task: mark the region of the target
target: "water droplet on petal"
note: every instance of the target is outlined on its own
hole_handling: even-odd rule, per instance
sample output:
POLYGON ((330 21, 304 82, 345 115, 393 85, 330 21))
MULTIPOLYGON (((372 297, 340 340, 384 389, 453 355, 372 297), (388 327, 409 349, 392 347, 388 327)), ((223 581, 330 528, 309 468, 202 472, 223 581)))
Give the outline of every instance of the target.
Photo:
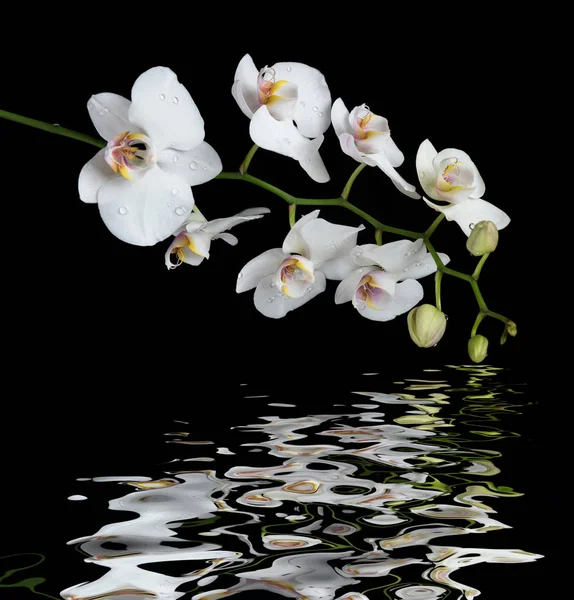
POLYGON ((283 142, 288 145, 292 142, 287 138, 284 138, 283 141, 283 142))
POLYGON ((241 271, 238 275, 238 279, 244 278, 243 277, 244 275, 241 271))
POLYGON ((174 155, 173 158, 173 162, 176 163, 179 161, 179 157, 178 155, 174 155))
POLYGON ((184 207, 180 206, 178 206, 175 211, 177 215, 182 216, 186 213, 186 209, 184 207))
POLYGON ((163 93, 159 95, 160 100, 164 101, 166 97, 165 94, 163 94, 163 93))
POLYGON ((287 72, 291 72, 292 68, 293 67, 287 66, 289 67, 286 67, 287 72))
POLYGON ((179 189, 177 188, 173 188, 171 191, 172 196, 176 196, 179 192, 179 189))
POLYGON ((275 300, 273 299, 275 298, 272 297, 268 298, 267 302, 270 303, 271 303, 275 300))
POLYGON ((196 161, 191 161, 189 164, 190 169, 194 170, 197 169, 198 164, 197 163, 196 161))
POLYGON ((178 104, 179 100, 179 98, 175 96, 172 99, 172 103, 174 104, 178 104))
POLYGON ((319 117, 323 117, 323 112, 319 112, 318 115, 319 117))
POLYGON ((314 106, 312 110, 316 112, 318 111, 318 107, 316 106, 314 106))
POLYGON ((126 215, 129 211, 127 207, 123 206, 121 206, 120 208, 119 206, 118 213, 121 215, 126 215))
POLYGON ((99 112, 100 116, 101 116, 105 115, 106 111, 102 108, 102 110, 101 108, 99 112))
POLYGON ((52 124, 55 126, 53 127, 60 127, 60 125, 61 124, 57 123, 52 124))
POLYGON ((204 166, 203 169, 203 171, 207 171, 208 170, 207 166, 204 166))
POLYGON ((305 107, 306 106, 306 102, 304 101, 300 101, 300 105, 301 107, 305 107))
POLYGON ((88 106, 88 108, 92 109, 94 108, 94 104, 93 103, 89 103, 88 106))
POLYGON ((269 287, 271 288, 275 287, 275 283, 274 281, 270 281, 269 283, 269 287))
POLYGON ((473 229, 475 225, 474 223, 470 223, 469 226, 469 228, 472 230, 473 229))

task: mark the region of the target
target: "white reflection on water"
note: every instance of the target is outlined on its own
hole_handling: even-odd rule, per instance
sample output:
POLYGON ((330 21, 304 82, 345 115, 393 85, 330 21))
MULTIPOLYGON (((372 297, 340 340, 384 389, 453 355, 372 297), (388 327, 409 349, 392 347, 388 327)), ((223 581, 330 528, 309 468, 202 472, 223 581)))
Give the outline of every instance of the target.
MULTIPOLYGON (((93 535, 73 540, 87 556, 86 561, 106 567, 109 571, 96 580, 73 585, 62 592, 62 597, 86 599, 147 597, 174 600, 185 595, 194 600, 214 600, 242 593, 260 591, 300 600, 368 600, 383 596, 395 598, 439 599, 448 592, 469 600, 481 592, 450 577, 459 568, 484 562, 530 562, 542 557, 526 551, 431 545, 438 537, 480 534, 509 527, 491 516, 495 511, 476 497, 510 497, 519 495, 508 488, 496 487, 489 479, 500 472, 493 462, 497 453, 482 446, 477 449, 461 442, 464 436, 452 434, 455 418, 439 415, 450 404, 445 381, 408 380, 408 394, 362 393, 380 406, 387 405, 389 412, 351 412, 353 399, 346 406, 347 411, 286 418, 264 416, 255 423, 236 427, 233 439, 224 431, 221 439, 198 442, 185 439, 195 432, 178 432, 165 443, 181 444, 181 455, 168 463, 214 460, 214 470, 177 470, 161 473, 160 477, 97 477, 92 481, 130 488, 131 492, 109 501, 109 510, 134 512, 138 517, 107 524, 93 535), (190 456, 195 446, 202 455, 190 456), (252 455, 254 449, 266 454, 252 455), (404 556, 410 547, 413 556, 404 556), (248 464, 257 457, 258 465, 248 464)), ((472 430, 477 435, 497 436, 492 429, 472 430)))

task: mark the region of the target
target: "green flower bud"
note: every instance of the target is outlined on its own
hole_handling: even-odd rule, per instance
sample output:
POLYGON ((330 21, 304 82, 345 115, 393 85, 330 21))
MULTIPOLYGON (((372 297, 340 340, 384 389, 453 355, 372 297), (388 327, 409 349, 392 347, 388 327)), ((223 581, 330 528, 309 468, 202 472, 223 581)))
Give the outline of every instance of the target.
POLYGON ((469 339, 468 344, 468 353, 471 360, 476 363, 479 363, 483 361, 487 354, 488 346, 489 343, 487 338, 482 335, 478 334, 469 339))
POLYGON ((417 346, 424 348, 435 346, 441 340, 446 328, 446 316, 434 306, 429 304, 424 304, 413 309, 409 312, 407 320, 410 337, 417 346))
POLYGON ((493 252, 496 248, 498 243, 498 230, 495 224, 490 221, 479 221, 473 228, 467 240, 466 246, 468 251, 475 256, 482 256, 485 254, 493 252))
POLYGON ((506 331, 507 331, 509 335, 513 336, 513 337, 517 335, 517 326, 515 322, 509 320, 506 325, 506 331))

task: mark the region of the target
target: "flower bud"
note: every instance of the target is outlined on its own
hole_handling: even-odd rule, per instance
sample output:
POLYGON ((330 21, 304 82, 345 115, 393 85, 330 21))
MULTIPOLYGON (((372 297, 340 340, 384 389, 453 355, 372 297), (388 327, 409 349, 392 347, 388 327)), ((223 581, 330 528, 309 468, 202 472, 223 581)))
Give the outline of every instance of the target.
POLYGON ((517 327, 516 323, 510 320, 509 320, 506 325, 506 330, 508 334, 514 337, 517 335, 517 327))
POLYGON ((478 334, 470 338, 468 342, 468 353, 471 360, 476 363, 479 363, 483 361, 487 354, 488 346, 488 339, 482 335, 478 334))
POLYGON ((407 320, 409 333, 414 343, 419 347, 426 348, 434 346, 441 340, 446 328, 446 316, 434 306, 429 304, 424 304, 413 309, 409 312, 407 320))
POLYGON ((468 251, 475 256, 482 256, 485 254, 493 252, 496 248, 498 243, 498 230, 495 224, 490 221, 481 221, 473 227, 467 241, 466 246, 468 251))

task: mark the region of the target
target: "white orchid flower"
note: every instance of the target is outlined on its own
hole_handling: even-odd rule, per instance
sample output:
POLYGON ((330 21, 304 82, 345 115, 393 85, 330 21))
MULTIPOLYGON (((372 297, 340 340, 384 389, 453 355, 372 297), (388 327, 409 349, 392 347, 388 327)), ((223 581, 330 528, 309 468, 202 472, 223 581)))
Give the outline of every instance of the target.
MULTIPOLYGON (((422 238, 413 242, 408 240, 401 240, 381 245, 369 244, 358 246, 352 250, 350 258, 356 268, 341 281, 336 291, 335 302, 339 304, 351 301, 362 317, 377 321, 387 321, 409 311, 423 299, 423 286, 416 280, 435 272, 437 268, 432 256, 428 253, 422 238)), ((444 264, 450 260, 446 254, 438 253, 444 264)))
POLYGON ((238 275, 236 290, 239 293, 255 288, 254 301, 255 307, 264 315, 271 318, 282 318, 290 311, 301 306, 325 290, 326 282, 340 258, 348 254, 355 245, 358 233, 365 226, 351 227, 334 224, 318 218, 319 210, 315 210, 299 219, 291 229, 285 239, 282 248, 274 248, 263 253, 247 263, 238 275))
POLYGON ((449 221, 456 221, 467 236, 469 236, 473 225, 481 221, 490 221, 494 223, 499 231, 508 225, 510 220, 509 216, 495 206, 481 198, 485 191, 485 184, 476 166, 465 152, 454 148, 448 148, 438 153, 430 141, 426 139, 421 144, 418 150, 416 160, 416 167, 420 183, 427 195, 434 200, 447 201, 448 205, 438 205, 423 197, 424 201, 435 210, 443 213, 449 221))
POLYGON ((259 70, 255 65, 250 55, 246 54, 241 60, 236 71, 232 88, 232 94, 243 113, 251 119, 250 134, 254 143, 265 149, 296 159, 313 180, 322 183, 329 181, 329 176, 318 150, 324 139, 323 134, 328 128, 330 124, 331 95, 324 77, 317 69, 295 62, 281 62, 259 70))
POLYGON ((193 215, 187 223, 175 232, 175 236, 165 254, 165 263, 168 269, 174 269, 184 263, 196 266, 209 257, 209 252, 212 240, 221 239, 232 245, 236 245, 239 239, 226 231, 238 224, 260 218, 265 214, 271 212, 267 207, 245 209, 234 216, 207 221, 203 218, 193 215), (171 262, 171 254, 176 254, 177 260, 176 264, 171 262))
POLYGON ((396 170, 404 161, 404 156, 391 137, 387 119, 372 113, 368 106, 364 104, 355 107, 350 114, 341 98, 338 98, 333 104, 331 112, 332 123, 341 145, 342 151, 359 162, 371 166, 377 166, 390 178, 399 191, 414 199, 419 199, 420 195, 415 191, 415 187, 407 182, 396 170))
POLYGON ((109 143, 83 167, 79 177, 79 192, 81 200, 88 203, 97 203, 104 223, 115 236, 128 243, 144 246, 152 245, 167 238, 188 218, 194 205, 194 199, 190 186, 201 184, 215 177, 222 169, 220 158, 214 149, 204 141, 204 122, 187 89, 179 82, 175 73, 166 67, 155 67, 141 74, 132 86, 131 101, 117 94, 103 93, 92 96, 88 103, 88 110, 96 130, 109 143))

